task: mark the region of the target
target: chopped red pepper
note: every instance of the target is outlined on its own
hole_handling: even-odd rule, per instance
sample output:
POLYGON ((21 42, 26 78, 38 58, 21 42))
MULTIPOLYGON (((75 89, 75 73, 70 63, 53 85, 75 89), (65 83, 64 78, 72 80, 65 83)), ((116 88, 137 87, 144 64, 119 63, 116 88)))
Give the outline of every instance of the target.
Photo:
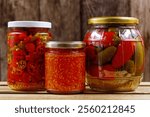
POLYGON ((66 93, 74 91, 80 91, 84 90, 85 76, 85 55, 83 51, 79 51, 75 52, 75 55, 73 51, 75 50, 63 49, 54 49, 53 48, 52 53, 48 51, 45 54, 45 65, 46 79, 46 83, 45 85, 47 90, 53 91, 57 91, 61 93, 66 93))

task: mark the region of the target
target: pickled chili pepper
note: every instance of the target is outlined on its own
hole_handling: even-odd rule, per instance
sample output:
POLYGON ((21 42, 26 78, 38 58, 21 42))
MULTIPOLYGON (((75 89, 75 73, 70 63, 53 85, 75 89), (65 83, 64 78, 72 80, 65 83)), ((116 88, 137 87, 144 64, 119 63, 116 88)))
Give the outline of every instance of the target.
POLYGON ((140 42, 137 43, 135 49, 136 47, 135 52, 136 50, 135 59, 135 67, 136 73, 134 74, 138 75, 142 73, 144 69, 144 53, 145 55, 144 51, 144 47, 143 49, 144 44, 142 43, 138 43, 140 42))
POLYGON ((115 48, 117 47, 111 46, 107 48, 100 52, 98 52, 98 60, 99 58, 98 63, 99 65, 103 65, 111 61, 111 60, 115 54, 117 49, 115 48))
POLYGON ((99 77, 100 73, 99 75, 99 71, 101 71, 101 67, 100 67, 97 65, 93 65, 88 68, 87 69, 87 73, 94 77, 99 77))
POLYGON ((85 50, 87 57, 89 60, 94 60, 95 59, 97 55, 95 54, 97 54, 94 46, 90 45, 85 49, 85 50))
POLYGON ((134 53, 135 50, 134 43, 130 41, 121 41, 119 45, 118 46, 117 51, 113 59, 112 60, 112 66, 115 68, 119 68, 123 65, 131 58, 134 53))
POLYGON ((45 89, 44 85, 45 79, 45 71, 44 67, 45 67, 44 59, 45 47, 44 48, 46 41, 52 40, 50 36, 49 38, 49 29, 52 25, 48 22, 41 22, 19 21, 15 21, 13 22, 9 22, 8 27, 9 25, 8 39, 7 44, 8 42, 8 84, 12 89, 17 90, 43 90, 45 89), (40 36, 41 32, 43 36, 40 36), (30 26, 30 25, 34 27, 30 27, 30 26), (40 26, 44 25, 43 26, 43 27, 40 26))
MULTIPOLYGON (((92 42, 99 43, 99 45, 104 45, 102 46, 107 47, 113 45, 114 41, 113 40, 114 35, 115 37, 115 32, 105 32, 101 33, 104 35, 100 36, 98 36, 100 37, 95 39, 94 36, 92 38, 92 33, 91 32, 87 32, 87 33, 84 38, 84 42, 85 42, 89 45, 92 43, 88 40, 91 39, 94 41, 92 42)), ((96 35, 101 35, 99 33, 96 35)))
POLYGON ((102 38, 101 43, 104 47, 107 47, 113 45, 113 42, 114 44, 113 38, 115 34, 115 32, 104 32, 104 34, 102 38))

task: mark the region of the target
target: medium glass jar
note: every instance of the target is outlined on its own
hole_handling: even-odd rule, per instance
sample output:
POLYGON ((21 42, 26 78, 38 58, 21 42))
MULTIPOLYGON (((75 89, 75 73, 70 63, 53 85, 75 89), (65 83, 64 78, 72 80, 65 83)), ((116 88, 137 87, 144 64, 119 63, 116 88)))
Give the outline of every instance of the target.
POLYGON ((49 22, 35 21, 10 21, 12 22, 8 22, 8 33, 7 37, 8 51, 7 58, 8 56, 8 77, 7 81, 10 88, 16 90, 44 90, 45 88, 45 74, 44 65, 45 43, 50 40, 52 39, 51 34, 49 30, 51 27, 51 23, 49 22))
POLYGON ((46 44, 45 63, 45 78, 46 76, 45 86, 48 92, 53 93, 65 94, 74 93, 78 93, 83 92, 83 91, 85 88, 85 53, 83 48, 85 47, 85 43, 79 41, 63 42, 59 42, 51 41, 46 44))
POLYGON ((139 24, 139 20, 135 18, 131 17, 94 17, 96 18, 91 18, 87 21, 90 26, 89 30, 85 33, 84 41, 87 45, 85 50, 86 52, 86 65, 87 81, 89 86, 93 89, 99 91, 130 91, 135 90, 138 86, 140 82, 143 77, 144 61, 144 43, 142 38, 137 27, 138 22, 139 24))

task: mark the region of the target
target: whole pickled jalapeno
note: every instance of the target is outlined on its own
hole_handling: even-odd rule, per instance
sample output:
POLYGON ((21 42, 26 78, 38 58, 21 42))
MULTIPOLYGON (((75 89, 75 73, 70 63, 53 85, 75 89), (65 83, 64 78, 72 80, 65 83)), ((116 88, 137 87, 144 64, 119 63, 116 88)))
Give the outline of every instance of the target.
POLYGON ((86 46, 85 50, 86 54, 86 65, 87 81, 90 87, 95 90, 100 91, 131 91, 136 89, 140 82, 143 77, 144 63, 144 47, 143 40, 137 28, 137 23, 138 25, 139 21, 137 18, 129 17, 98 17, 94 18, 91 18, 87 21, 90 26, 89 30, 86 33, 84 38, 84 42, 86 42, 86 46))

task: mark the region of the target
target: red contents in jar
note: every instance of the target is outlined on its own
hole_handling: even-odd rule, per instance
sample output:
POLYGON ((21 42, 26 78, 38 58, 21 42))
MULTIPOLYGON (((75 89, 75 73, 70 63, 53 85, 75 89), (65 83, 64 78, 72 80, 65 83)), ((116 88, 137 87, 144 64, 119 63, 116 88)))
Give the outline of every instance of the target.
POLYGON ((16 29, 11 29, 8 34, 8 78, 8 83, 11 88, 17 90, 39 90, 44 89, 44 77, 45 79, 44 72, 45 74, 44 65, 44 58, 45 48, 44 46, 46 41, 52 40, 51 39, 50 35, 49 37, 48 29, 43 29, 44 33, 44 35, 39 28, 33 28, 32 30, 36 29, 37 30, 32 33, 30 32, 30 28, 22 28, 15 30, 16 29))
POLYGON ((104 47, 107 47, 113 45, 113 41, 114 43, 113 38, 113 37, 115 34, 115 32, 104 32, 104 34, 102 38, 101 43, 104 47))
POLYGON ((51 92, 63 93, 67 93, 80 92, 84 90, 85 86, 85 53, 82 51, 66 49, 52 49, 51 51, 47 51, 45 55, 45 62, 46 70, 45 68, 46 80, 46 89, 51 92))
POLYGON ((131 57, 134 53, 135 49, 134 44, 134 42, 130 41, 121 41, 117 49, 117 51, 112 61, 112 64, 114 68, 118 68, 125 64, 131 57))

